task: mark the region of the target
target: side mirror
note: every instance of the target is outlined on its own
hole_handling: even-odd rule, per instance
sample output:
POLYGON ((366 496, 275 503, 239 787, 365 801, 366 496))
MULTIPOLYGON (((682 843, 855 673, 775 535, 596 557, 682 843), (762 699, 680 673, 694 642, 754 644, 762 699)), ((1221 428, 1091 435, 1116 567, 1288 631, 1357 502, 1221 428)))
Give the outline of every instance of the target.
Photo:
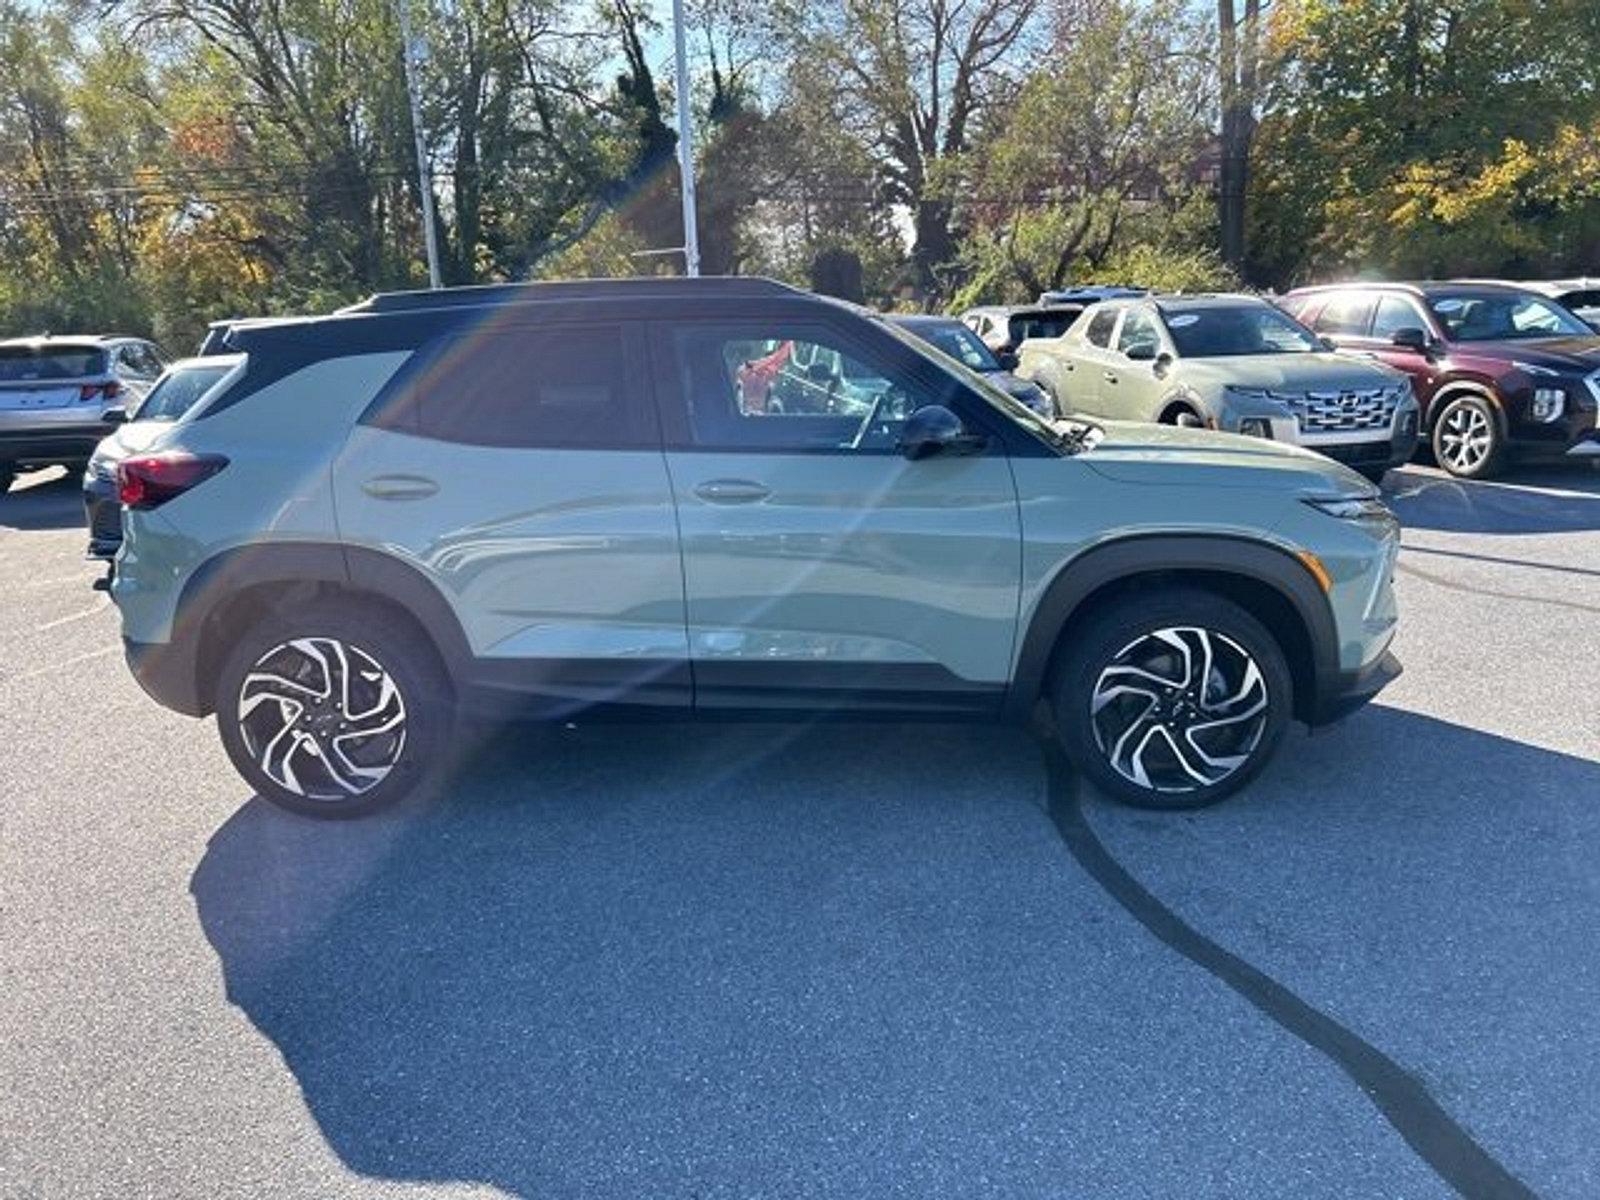
POLYGON ((1137 362, 1152 362, 1157 359, 1158 349, 1154 343, 1144 342, 1134 342, 1123 352, 1130 361, 1137 362))
POLYGON ((1015 350, 1007 350, 997 353, 996 358, 1001 369, 1008 372, 1015 371, 1020 364, 1020 356, 1015 350))
POLYGON ((902 427, 897 448, 907 459, 918 460, 939 455, 966 455, 978 453, 987 443, 982 435, 969 434, 956 414, 948 408, 938 405, 930 405, 918 409, 909 416, 902 427))
POLYGON ((1152 364, 1152 371, 1157 378, 1164 378, 1172 366, 1174 359, 1170 353, 1163 351, 1156 356, 1152 364))
POLYGON ((103 410, 101 416, 102 423, 109 425, 119 425, 127 423, 129 419, 128 410, 122 406, 114 406, 103 410))
POLYGON ((1391 343, 1396 347, 1410 350, 1420 354, 1426 353, 1429 347, 1429 338, 1423 329, 1411 327, 1404 327, 1394 331, 1391 338, 1391 343))

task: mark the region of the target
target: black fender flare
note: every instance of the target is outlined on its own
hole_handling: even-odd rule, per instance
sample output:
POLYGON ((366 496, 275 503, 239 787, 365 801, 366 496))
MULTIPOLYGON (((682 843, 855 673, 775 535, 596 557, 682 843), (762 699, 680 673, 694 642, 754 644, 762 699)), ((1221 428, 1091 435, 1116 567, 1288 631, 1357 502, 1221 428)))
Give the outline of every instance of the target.
POLYGON ((452 607, 438 588, 419 569, 389 555, 360 547, 312 541, 272 541, 241 546, 219 552, 193 571, 181 591, 174 621, 173 638, 165 649, 174 676, 192 679, 192 698, 180 710, 202 715, 209 703, 210 681, 199 677, 206 667, 202 656, 213 617, 243 591, 263 585, 282 584, 285 588, 322 584, 376 595, 410 615, 432 640, 452 678, 459 678, 472 657, 471 647, 452 607))
POLYGON ((1309 710, 1339 674, 1338 635, 1328 598, 1308 568, 1285 548, 1224 534, 1133 535, 1096 546, 1071 559, 1050 581, 1022 633, 1012 683, 1006 700, 1007 714, 1025 721, 1045 690, 1047 675, 1057 646, 1086 600, 1105 586, 1143 574, 1201 572, 1234 576, 1270 587, 1287 602, 1305 629, 1310 656, 1312 694, 1297 696, 1297 709, 1309 710))

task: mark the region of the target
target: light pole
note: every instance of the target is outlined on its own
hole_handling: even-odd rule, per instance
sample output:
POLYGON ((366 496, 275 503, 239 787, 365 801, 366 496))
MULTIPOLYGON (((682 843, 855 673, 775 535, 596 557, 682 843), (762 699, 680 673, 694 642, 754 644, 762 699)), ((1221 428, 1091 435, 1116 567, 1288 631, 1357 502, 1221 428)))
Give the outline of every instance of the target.
POLYGON ((408 9, 410 0, 396 0, 398 23, 402 40, 404 76, 413 129, 426 253, 431 288, 440 289, 442 285, 435 226, 434 199, 427 163, 420 104, 415 76, 416 45, 412 36, 408 9))
POLYGON ((682 0, 672 0, 675 47, 676 108, 678 129, 678 153, 681 181, 683 236, 683 248, 686 276, 699 276, 699 259, 690 103, 690 96, 682 0))

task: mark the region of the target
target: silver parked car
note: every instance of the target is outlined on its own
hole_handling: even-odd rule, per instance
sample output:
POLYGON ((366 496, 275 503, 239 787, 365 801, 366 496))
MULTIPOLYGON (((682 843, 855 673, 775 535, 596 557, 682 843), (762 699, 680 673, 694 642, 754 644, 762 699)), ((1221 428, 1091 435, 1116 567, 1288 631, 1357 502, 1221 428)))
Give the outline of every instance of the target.
POLYGON ((19 469, 63 464, 80 468, 87 462, 98 443, 115 429, 115 417, 108 422, 106 414, 141 401, 165 368, 168 360, 156 344, 140 338, 104 336, 62 336, 0 340, 0 493, 8 489, 19 469))
POLYGON ((1107 300, 1089 310, 1061 337, 1023 342, 1017 374, 1039 382, 1064 412, 1218 429, 1303 446, 1345 463, 1374 480, 1412 456, 1418 436, 1418 408, 1407 376, 1386 367, 1341 356, 1305 326, 1262 299, 1238 294, 1107 300))

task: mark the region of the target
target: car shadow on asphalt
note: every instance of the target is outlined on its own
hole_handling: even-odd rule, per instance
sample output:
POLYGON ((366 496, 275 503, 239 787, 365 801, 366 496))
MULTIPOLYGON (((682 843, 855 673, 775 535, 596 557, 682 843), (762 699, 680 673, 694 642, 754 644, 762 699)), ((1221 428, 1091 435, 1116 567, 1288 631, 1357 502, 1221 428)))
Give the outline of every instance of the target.
MULTIPOLYGON (((191 883, 201 925, 220 959, 229 997, 279 1049, 330 1145, 352 1170, 387 1179, 485 1182, 515 1194, 883 1193, 908 1184, 913 1195, 1010 1171, 1038 1170, 1041 1188, 1077 1154, 1071 1120, 1038 1099, 1060 1094, 1061 1053, 1125 1056, 1147 1016, 1119 1013, 1104 978, 1151 941, 1136 923, 1089 912, 1095 887, 1065 850, 1049 818, 1050 775, 1034 738, 1020 731, 925 725, 666 727, 517 728, 485 742, 427 802, 365 821, 327 824, 288 816, 253 798, 216 831, 191 883), (1022 1160, 1005 1148, 1032 1138, 1022 1160)), ((1600 765, 1393 709, 1372 709, 1347 757, 1363 761, 1360 794, 1339 794, 1342 821, 1402 804, 1434 852, 1471 793, 1506 779, 1551 779, 1572 793, 1600 797, 1600 765), (1430 792, 1415 792, 1417 755, 1426 755, 1430 792)), ((1283 821, 1324 801, 1325 774, 1296 790, 1290 759, 1273 770, 1283 821)), ((1092 1111, 1116 1104, 1128 1085, 1093 1072, 1069 1093, 1092 1111)), ((1513 791, 1496 804, 1533 804, 1513 791)))
POLYGON ((8 491, 0 495, 0 528, 32 531, 61 529, 85 526, 85 514, 81 486, 81 473, 52 473, 41 471, 20 476, 8 491))
POLYGON ((1570 467, 1513 468, 1502 478, 1489 481, 1471 481, 1411 469, 1392 471, 1384 482, 1385 499, 1406 528, 1452 533, 1515 535, 1590 532, 1600 528, 1600 472, 1581 464, 1570 467))

